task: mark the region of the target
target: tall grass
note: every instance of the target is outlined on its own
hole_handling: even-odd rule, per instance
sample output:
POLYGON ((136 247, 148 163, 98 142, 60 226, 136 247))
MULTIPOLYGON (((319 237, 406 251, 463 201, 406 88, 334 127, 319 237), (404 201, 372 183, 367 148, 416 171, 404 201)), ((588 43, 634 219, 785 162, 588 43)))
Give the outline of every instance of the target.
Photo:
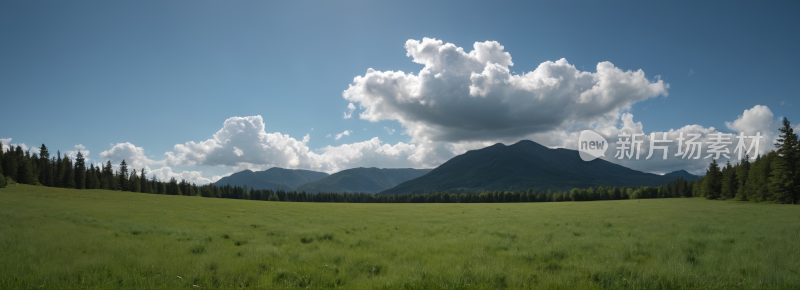
POLYGON ((0 190, 0 289, 125 289, 236 288, 451 289, 547 288, 557 289, 596 288, 674 289, 678 288, 761 289, 800 287, 800 211, 798 206, 709 201, 697 198, 548 203, 456 204, 356 204, 271 202, 154 195, 98 190, 74 190, 21 185, 0 190))

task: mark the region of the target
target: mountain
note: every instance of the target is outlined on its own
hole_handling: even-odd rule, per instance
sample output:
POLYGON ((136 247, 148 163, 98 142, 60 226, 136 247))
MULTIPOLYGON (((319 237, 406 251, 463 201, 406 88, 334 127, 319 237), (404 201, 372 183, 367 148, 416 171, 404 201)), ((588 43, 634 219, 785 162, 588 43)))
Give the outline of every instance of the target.
POLYGON ((322 192, 365 192, 376 193, 393 187, 401 183, 424 175, 430 172, 432 169, 382 169, 374 168, 355 168, 341 171, 316 181, 305 184, 295 189, 298 191, 304 191, 313 193, 322 192))
POLYGON ((672 177, 675 179, 682 177, 686 180, 688 181, 697 180, 701 177, 700 176, 694 175, 684 170, 677 170, 679 171, 674 171, 666 174, 663 176, 667 176, 672 177))
POLYGON ((523 190, 531 188, 538 191, 550 189, 567 191, 573 188, 584 188, 601 186, 658 186, 674 180, 675 176, 664 176, 633 170, 601 159, 585 162, 579 156, 578 151, 566 149, 550 149, 532 141, 524 140, 509 146, 499 143, 482 149, 469 151, 446 162, 424 176, 404 182, 380 193, 385 194, 418 193, 464 189, 477 191, 490 190, 523 190))
POLYGON ((321 179, 329 175, 326 173, 306 170, 292 169, 287 169, 274 167, 264 171, 254 172, 250 170, 244 170, 223 178, 214 183, 217 186, 231 185, 246 186, 253 189, 274 189, 293 190, 297 187, 303 184, 321 179))

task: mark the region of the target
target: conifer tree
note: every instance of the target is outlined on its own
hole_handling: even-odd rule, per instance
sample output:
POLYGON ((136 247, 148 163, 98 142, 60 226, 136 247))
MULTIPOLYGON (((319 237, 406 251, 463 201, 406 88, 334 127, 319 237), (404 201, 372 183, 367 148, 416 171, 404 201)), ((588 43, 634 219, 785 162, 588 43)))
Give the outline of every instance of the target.
POLYGON ((86 189, 86 173, 85 160, 81 151, 79 150, 77 154, 75 163, 74 167, 75 189, 86 189))
POLYGON ((116 187, 113 181, 114 181, 114 175, 112 167, 110 160, 107 160, 107 162, 103 169, 103 173, 102 175, 104 186, 103 188, 106 189, 112 190, 116 189, 116 187))
POLYGON ((39 182, 46 186, 51 186, 52 182, 49 179, 51 178, 50 174, 51 174, 49 162, 50 161, 50 157, 48 149, 43 143, 38 151, 40 151, 39 156, 39 182))
POLYGON ((28 150, 27 154, 23 153, 22 148, 18 145, 16 150, 18 159, 17 163, 18 165, 17 179, 17 183, 26 184, 34 184, 34 177, 32 174, 32 170, 30 160, 30 155, 28 150))
POLYGON ((66 154, 65 154, 62 161, 64 173, 63 185, 62 186, 66 188, 75 188, 74 174, 73 165, 71 159, 70 160, 66 154))
POLYGON ((724 199, 733 198, 736 194, 737 190, 738 182, 735 170, 730 163, 730 161, 727 161, 726 165, 722 171, 721 196, 724 199))
POLYGON ((17 179, 17 157, 12 146, 9 146, 9 150, 4 154, 3 161, 3 168, 4 176, 9 179, 16 181, 17 179))
POLYGON ((148 181, 146 177, 145 170, 143 167, 140 172, 140 178, 139 176, 140 184, 140 188, 142 193, 150 193, 149 187, 148 185, 148 181))
POLYGON ((141 190, 140 185, 142 184, 139 182, 139 178, 135 169, 134 168, 131 174, 130 173, 129 182, 129 190, 132 192, 140 192, 141 190))
POLYGON ((711 164, 709 164, 709 168, 704 179, 703 192, 704 196, 708 199, 716 199, 720 197, 721 173, 718 164, 714 158, 711 164))
POLYGON ((749 161, 750 157, 747 153, 740 162, 738 166, 736 166, 736 171, 738 183, 737 188, 736 199, 742 201, 748 201, 745 188, 747 180, 749 177, 748 175, 751 165, 749 161))
POLYGON ((55 160, 53 160, 54 168, 54 187, 63 187, 62 183, 63 179, 63 165, 60 150, 57 151, 57 156, 55 160))
POLYGON ((4 165, 3 161, 4 153, 5 155, 3 148, 3 144, 1 140, 0 143, 0 175, 3 174, 3 169, 4 165))
POLYGON ((128 173, 127 164, 124 158, 120 164, 119 177, 119 189, 122 191, 128 191, 128 182, 127 177, 128 179, 128 173))
POLYGON ((772 163, 772 170, 769 180, 769 188, 774 196, 775 201, 781 203, 789 203, 793 204, 797 202, 796 182, 800 182, 800 180, 796 180, 798 162, 798 158, 800 147, 797 134, 793 132, 791 125, 787 118, 783 118, 783 127, 778 130, 782 133, 774 146, 777 148, 777 156, 772 163))

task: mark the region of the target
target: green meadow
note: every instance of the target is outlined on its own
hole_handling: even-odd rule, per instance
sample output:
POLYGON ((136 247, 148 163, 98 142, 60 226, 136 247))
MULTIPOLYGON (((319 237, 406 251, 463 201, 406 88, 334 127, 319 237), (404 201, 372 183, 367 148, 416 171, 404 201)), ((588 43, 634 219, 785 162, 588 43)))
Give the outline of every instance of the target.
POLYGON ((347 289, 587 289, 604 288, 647 289, 800 289, 800 206, 716 201, 693 198, 544 203, 452 204, 371 204, 274 202, 159 195, 101 190, 79 190, 20 185, 0 190, 0 289, 239 289, 336 288, 347 289))

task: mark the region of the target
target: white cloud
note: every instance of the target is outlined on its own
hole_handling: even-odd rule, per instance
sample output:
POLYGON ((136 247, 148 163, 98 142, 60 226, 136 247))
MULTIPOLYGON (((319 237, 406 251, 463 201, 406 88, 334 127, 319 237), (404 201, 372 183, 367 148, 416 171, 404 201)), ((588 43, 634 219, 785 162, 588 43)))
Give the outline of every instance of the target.
POLYGON ((353 116, 352 115, 353 112, 356 108, 353 103, 349 103, 348 107, 349 113, 348 112, 344 112, 344 119, 349 119, 353 116))
POLYGON ((233 151, 235 155, 240 157, 240 156, 244 155, 243 151, 240 149, 236 147, 233 147, 234 150, 233 151))
MULTIPOLYGON (((391 167, 423 167, 431 162, 416 156, 418 146, 401 142, 394 145, 385 144, 377 137, 366 141, 336 146, 328 146, 318 149, 317 153, 310 150, 305 143, 280 133, 268 133, 264 131, 265 125, 261 116, 251 116, 249 117, 232 117, 225 121, 222 128, 208 140, 175 145, 175 151, 166 153, 166 163, 170 166, 232 166, 236 171, 246 169, 261 170, 276 166, 286 168, 298 168, 321 171, 332 173, 345 169, 362 166, 391 167), (235 153, 236 148, 246 153, 240 156, 235 153)), ((352 131, 346 131, 338 135, 344 135, 352 131)))
POLYGON ((516 138, 549 131, 579 122, 593 123, 599 120, 617 119, 620 111, 629 108, 633 103, 659 96, 667 96, 669 85, 658 79, 652 82, 646 78, 643 71, 624 71, 607 62, 597 63, 596 72, 580 71, 564 59, 541 63, 536 70, 519 75, 510 72, 511 57, 499 43, 491 41, 475 43, 471 52, 439 40, 426 38, 421 41, 407 40, 405 47, 412 61, 426 66, 417 74, 394 71, 376 71, 370 68, 365 75, 355 77, 352 84, 343 93, 343 98, 364 108, 359 118, 371 121, 394 120, 399 121, 414 143, 478 141, 516 138))
POLYGON ((74 148, 80 150, 87 148, 81 144, 77 144, 79 145, 75 145, 74 148))
POLYGON ((12 140, 12 138, 0 138, 0 143, 2 143, 2 148, 1 146, 0 150, 3 150, 3 152, 7 151, 10 149, 9 145, 12 140))
POLYGON ((203 177, 202 172, 198 171, 185 171, 178 173, 173 172, 171 168, 166 166, 162 166, 164 167, 146 172, 147 177, 155 175, 157 179, 163 182, 167 182, 174 177, 178 181, 185 180, 190 183, 198 184, 199 185, 204 184, 208 184, 220 179, 220 177, 215 180, 203 177))
POLYGON ((115 145, 110 149, 102 152, 98 155, 103 159, 110 160, 113 166, 118 166, 124 159, 129 168, 136 168, 137 170, 142 168, 149 169, 148 164, 162 164, 163 162, 148 159, 143 148, 142 147, 138 147, 128 142, 124 143, 119 143, 115 145))
POLYGON ((332 136, 333 135, 330 134, 326 135, 326 138, 328 138, 332 136))
MULTIPOLYGON (((578 134, 585 129, 594 130, 604 136, 609 143, 609 147, 604 159, 633 169, 647 172, 666 173, 683 169, 695 174, 704 174, 707 167, 712 160, 704 158, 709 154, 708 150, 711 134, 724 133, 713 127, 705 127, 698 125, 689 125, 676 129, 671 129, 667 132, 647 131, 641 122, 634 122, 632 113, 623 113, 617 124, 596 126, 587 126, 570 130, 558 130, 545 134, 534 134, 528 138, 546 146, 577 149, 578 134), (618 159, 614 157, 617 151, 618 134, 622 132, 633 134, 646 134, 636 139, 642 141, 639 159, 631 158, 618 159), (678 139, 682 132, 687 141, 691 139, 688 134, 700 134, 700 138, 695 141, 701 142, 701 154, 699 159, 693 159, 688 156, 675 156, 678 151, 678 139), (650 159, 645 158, 650 154, 650 133, 655 133, 656 140, 663 140, 663 134, 667 133, 667 140, 674 140, 670 143, 656 143, 655 146, 667 145, 668 156, 667 160, 663 160, 663 150, 656 149, 650 159)), ((747 136, 755 136, 755 132, 760 132, 763 137, 759 142, 759 154, 765 154, 774 148, 774 141, 778 127, 779 119, 773 119, 773 114, 767 107, 758 105, 747 110, 735 120, 731 122, 726 122, 727 128, 737 133, 729 136, 731 144, 727 146, 730 158, 721 157, 718 162, 724 164, 729 161, 733 164, 739 161, 737 153, 733 153, 739 140, 735 137, 740 132, 747 136)), ((745 139, 745 146, 750 146, 750 139, 745 139)), ((685 152, 686 145, 684 142, 683 147, 685 152)), ((695 152, 692 157, 697 156, 695 152)))
POLYGON ((340 139, 344 136, 349 136, 352 131, 346 130, 344 132, 337 134, 336 135, 335 140, 339 140, 340 139))
POLYGON ((23 152, 27 152, 29 149, 31 154, 39 154, 41 150, 37 147, 29 147, 25 144, 24 143, 14 144, 10 143, 12 140, 12 138, 2 138, 1 140, 3 145, 1 150, 6 151, 11 150, 15 150, 18 145, 21 148, 23 152))
POLYGON ((384 127, 384 128, 387 132, 388 134, 392 135, 395 131, 395 129, 391 129, 387 127, 384 127))

